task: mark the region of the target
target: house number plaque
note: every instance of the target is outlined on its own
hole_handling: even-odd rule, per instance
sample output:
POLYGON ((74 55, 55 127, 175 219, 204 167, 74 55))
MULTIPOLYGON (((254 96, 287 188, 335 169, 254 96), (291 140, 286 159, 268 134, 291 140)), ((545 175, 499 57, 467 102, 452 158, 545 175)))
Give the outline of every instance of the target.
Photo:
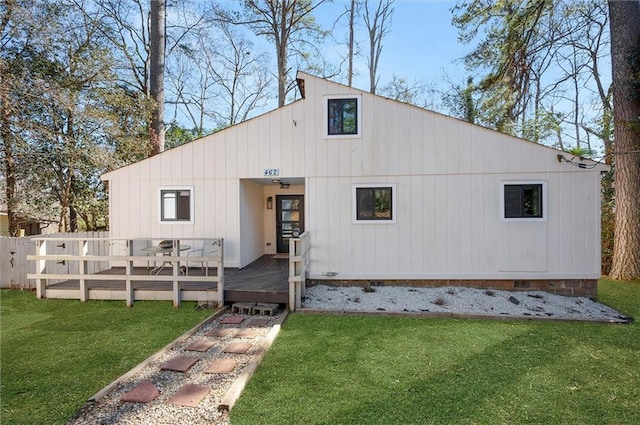
POLYGON ((264 169, 263 170, 263 177, 278 177, 280 173, 280 172, 279 168, 266 168, 264 169))

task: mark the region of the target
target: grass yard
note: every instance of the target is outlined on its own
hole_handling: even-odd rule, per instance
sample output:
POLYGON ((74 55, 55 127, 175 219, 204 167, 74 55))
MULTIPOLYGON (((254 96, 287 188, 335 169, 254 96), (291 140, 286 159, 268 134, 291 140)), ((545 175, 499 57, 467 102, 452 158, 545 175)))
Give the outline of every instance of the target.
MULTIPOLYGON (((273 423, 294 424, 640 424, 640 323, 621 325, 563 322, 503 321, 338 316, 317 316, 292 314, 231 413, 232 425, 273 423)), ((628 284, 602 280, 599 286, 600 300, 640 321, 640 282, 628 284)))
MULTIPOLYGON (((493 321, 342 316, 310 316, 293 313, 230 415, 233 425, 270 423, 297 424, 549 424, 640 424, 640 324, 622 325, 561 322, 493 321)), ((134 308, 126 309, 121 301, 106 301, 36 300, 34 293, 0 290, 0 424, 64 424, 89 396, 210 315, 212 311, 196 311, 190 302, 176 310, 167 302, 137 302, 134 308)), ((626 284, 601 280, 599 287, 600 300, 640 321, 640 283, 626 284)))
POLYGON ((133 308, 126 308, 123 301, 93 301, 85 303, 71 300, 38 300, 32 292, 1 290, 0 295, 0 424, 65 424, 86 400, 106 385, 210 315, 213 311, 196 311, 193 303, 184 303, 180 309, 173 308, 171 302, 137 302, 133 308))

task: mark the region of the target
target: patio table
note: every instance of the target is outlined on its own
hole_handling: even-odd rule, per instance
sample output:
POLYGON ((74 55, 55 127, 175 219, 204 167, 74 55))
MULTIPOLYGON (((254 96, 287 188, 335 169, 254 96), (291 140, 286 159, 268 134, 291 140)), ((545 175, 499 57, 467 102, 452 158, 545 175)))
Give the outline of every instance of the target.
MULTIPOLYGON (((156 256, 157 254, 161 254, 164 256, 170 256, 173 251, 173 247, 154 246, 152 247, 144 248, 141 250, 151 255, 156 256)), ((151 270, 150 275, 156 275, 160 273, 164 268, 166 264, 172 263, 167 261, 162 261, 160 265, 155 267, 151 270)), ((178 254, 179 252, 191 249, 191 246, 187 245, 179 245, 178 254)), ((154 263, 155 266, 155 260, 154 263)))

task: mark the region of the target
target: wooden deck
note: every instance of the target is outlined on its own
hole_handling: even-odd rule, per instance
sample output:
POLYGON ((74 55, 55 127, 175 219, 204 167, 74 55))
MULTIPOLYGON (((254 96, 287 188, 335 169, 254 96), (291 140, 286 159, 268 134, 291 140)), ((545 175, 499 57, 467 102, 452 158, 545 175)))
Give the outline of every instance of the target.
MULTIPOLYGON (((242 269, 230 268, 224 270, 224 303, 229 303, 242 301, 251 302, 288 303, 288 285, 289 263, 287 259, 276 258, 272 255, 264 255, 242 269)), ((113 267, 98 274, 123 275, 123 280, 110 281, 86 279, 86 284, 89 290, 112 292, 120 292, 125 290, 125 267, 113 267)), ((135 282, 135 289, 153 292, 170 291, 172 287, 172 282, 150 281, 135 282)), ((217 283, 191 281, 180 283, 180 288, 183 292, 212 290, 217 292, 217 283)), ((78 280, 68 280, 63 282, 47 285, 47 291, 54 290, 79 290, 80 284, 78 280)), ((188 272, 188 276, 205 276, 201 267, 191 266, 188 272)), ((150 275, 151 267, 136 267, 132 272, 136 275, 150 275)), ((168 267, 158 274, 169 277, 173 271, 168 267)), ((215 269, 210 269, 210 275, 215 276, 215 269)))

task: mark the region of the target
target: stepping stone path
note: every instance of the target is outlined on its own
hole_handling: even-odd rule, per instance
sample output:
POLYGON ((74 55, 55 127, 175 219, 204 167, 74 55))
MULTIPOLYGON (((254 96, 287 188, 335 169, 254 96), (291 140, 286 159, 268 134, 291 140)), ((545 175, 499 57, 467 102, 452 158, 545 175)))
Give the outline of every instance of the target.
POLYGON ((252 319, 248 324, 247 326, 250 327, 262 327, 266 326, 269 322, 269 319, 252 319))
POLYGON ((223 338, 234 331, 233 329, 228 328, 224 329, 220 328, 217 328, 205 333, 206 336, 216 337, 219 338, 223 338))
POLYGON ((236 368, 237 364, 236 360, 230 359, 217 359, 212 362, 209 367, 205 372, 207 373, 224 374, 232 372, 236 368))
POLYGON ((174 396, 169 399, 168 403, 188 407, 196 407, 209 392, 211 389, 209 386, 193 384, 187 384, 180 388, 180 389, 174 396))
POLYGON ((244 317, 240 316, 228 316, 224 318, 218 323, 223 324, 233 324, 238 325, 242 323, 245 319, 244 317))
POLYGON ((121 378, 102 396, 84 406, 69 423, 69 425, 108 424, 126 423, 131 424, 210 424, 217 425, 228 424, 228 416, 219 410, 219 406, 227 406, 230 395, 240 391, 232 388, 233 382, 246 382, 247 377, 242 372, 249 365, 253 365, 246 370, 254 370, 256 360, 263 351, 263 344, 275 324, 282 324, 286 314, 276 309, 276 315, 259 315, 225 312, 200 325, 192 334, 184 336, 121 378))
POLYGON ((122 402, 145 403, 148 403, 156 399, 160 394, 154 384, 149 380, 144 380, 133 389, 125 394, 120 400, 122 402))
POLYGON ((258 333, 257 331, 253 330, 241 330, 234 335, 235 338, 241 338, 252 339, 256 337, 258 333))
POLYGON ((174 358, 164 364, 160 369, 165 370, 174 371, 183 373, 189 370, 199 359, 194 357, 186 356, 181 355, 174 358))
POLYGON ((190 351, 205 352, 216 344, 216 342, 212 341, 201 340, 191 344, 187 347, 184 349, 190 351))
POLYGON ((225 347, 223 350, 224 353, 241 354, 243 354, 247 352, 252 346, 251 344, 245 343, 232 343, 225 347))

